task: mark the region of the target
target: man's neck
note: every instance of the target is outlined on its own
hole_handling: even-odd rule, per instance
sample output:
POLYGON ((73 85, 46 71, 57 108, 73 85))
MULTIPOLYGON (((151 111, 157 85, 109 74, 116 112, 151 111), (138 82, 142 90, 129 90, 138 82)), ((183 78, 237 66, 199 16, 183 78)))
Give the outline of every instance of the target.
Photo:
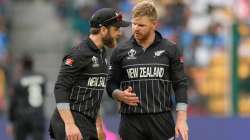
POLYGON ((98 49, 104 48, 103 47, 103 43, 101 37, 98 35, 91 35, 93 34, 89 35, 90 40, 91 39, 98 49))
POLYGON ((143 40, 136 40, 140 46, 141 45, 143 48, 147 49, 152 43, 153 45, 153 43, 155 39, 155 35, 156 37, 155 32, 154 32, 150 34, 147 39, 143 40))

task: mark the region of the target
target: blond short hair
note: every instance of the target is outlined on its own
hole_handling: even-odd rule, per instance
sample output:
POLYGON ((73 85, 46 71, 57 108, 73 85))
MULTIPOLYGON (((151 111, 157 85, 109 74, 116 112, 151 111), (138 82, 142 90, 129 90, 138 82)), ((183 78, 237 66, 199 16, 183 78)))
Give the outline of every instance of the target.
POLYGON ((158 18, 158 16, 156 8, 153 2, 147 1, 144 1, 137 3, 133 9, 132 12, 132 16, 133 18, 145 16, 149 17, 149 19, 153 20, 157 20, 158 18))

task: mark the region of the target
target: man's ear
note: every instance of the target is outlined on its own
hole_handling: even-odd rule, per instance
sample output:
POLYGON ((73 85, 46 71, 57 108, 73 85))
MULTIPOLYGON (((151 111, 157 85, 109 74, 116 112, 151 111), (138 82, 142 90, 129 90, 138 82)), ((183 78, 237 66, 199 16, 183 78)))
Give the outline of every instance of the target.
POLYGON ((107 27, 103 26, 100 28, 100 30, 102 34, 106 34, 107 30, 108 30, 107 27))
POLYGON ((155 21, 152 21, 153 26, 156 28, 159 26, 159 22, 157 20, 153 20, 155 21))

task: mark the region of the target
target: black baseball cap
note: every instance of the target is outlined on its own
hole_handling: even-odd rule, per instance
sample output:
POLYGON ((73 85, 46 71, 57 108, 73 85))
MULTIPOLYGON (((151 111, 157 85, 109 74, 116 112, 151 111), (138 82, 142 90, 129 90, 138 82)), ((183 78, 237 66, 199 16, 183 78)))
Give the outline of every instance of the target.
POLYGON ((111 8, 104 8, 97 10, 93 15, 90 20, 90 26, 96 28, 98 28, 102 26, 107 26, 124 27, 128 27, 130 24, 130 22, 126 21, 125 22, 122 18, 122 14, 119 13, 115 10, 111 8))

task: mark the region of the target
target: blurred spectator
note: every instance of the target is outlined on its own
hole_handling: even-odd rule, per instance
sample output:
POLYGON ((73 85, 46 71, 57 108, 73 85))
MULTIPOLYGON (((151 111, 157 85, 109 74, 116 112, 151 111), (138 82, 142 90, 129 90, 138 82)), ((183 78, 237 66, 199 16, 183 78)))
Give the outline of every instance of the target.
POLYGON ((55 4, 58 16, 63 19, 67 18, 71 16, 73 11, 73 4, 74 0, 53 0, 55 4))
POLYGON ((189 15, 189 11, 187 5, 185 4, 183 0, 174 0, 165 5, 166 10, 166 14, 163 23, 165 23, 165 26, 168 26, 170 28, 177 29, 181 28, 185 28, 188 20, 189 15))
POLYGON ((184 1, 182 0, 166 0, 168 1, 163 1, 163 5, 164 9, 163 14, 160 19, 161 20, 159 28, 159 30, 163 35, 164 37, 169 39, 175 42, 182 47, 184 47, 180 44, 181 40, 180 40, 183 33, 186 29, 186 26, 189 20, 190 15, 190 11, 188 7, 184 1))
POLYGON ((200 67, 207 67, 209 63, 209 61, 211 58, 211 53, 210 49, 206 46, 203 45, 200 41, 201 40, 196 40, 193 45, 195 46, 192 46, 194 50, 194 59, 193 59, 195 63, 195 65, 193 66, 200 67))
POLYGON ((1 117, 3 112, 4 113, 6 103, 5 102, 5 91, 6 77, 4 69, 1 67, 0 68, 0 115, 1 117))
POLYGON ((195 74, 195 70, 192 68, 193 66, 189 67, 187 67, 186 73, 189 79, 188 97, 189 103, 188 112, 190 116, 201 116, 208 115, 208 110, 206 109, 207 103, 207 98, 201 95, 201 93, 199 93, 199 89, 196 87, 199 86, 195 83, 195 79, 193 78, 195 74))
POLYGON ((97 0, 99 4, 100 2, 102 5, 102 7, 108 7, 116 9, 118 5, 120 2, 119 0, 118 1, 110 0, 97 0))
POLYGON ((5 90, 8 89, 9 81, 11 62, 9 50, 9 39, 10 27, 8 8, 9 0, 0 0, 0 115, 5 111, 6 107, 6 98, 5 93, 9 91, 5 90))
MULTIPOLYGON (((196 65, 195 58, 195 54, 196 50, 201 44, 200 38, 199 36, 195 36, 195 38, 194 36, 192 40, 191 38, 191 43, 188 44, 191 44, 186 47, 184 47, 184 53, 185 61, 185 65, 195 66, 196 65)), ((187 45, 186 41, 185 44, 186 45, 187 45)))
POLYGON ((57 8, 57 12, 60 18, 61 16, 62 18, 66 17, 67 13, 66 3, 65 0, 55 0, 56 8, 57 8))
POLYGON ((133 1, 131 0, 124 0, 120 2, 118 6, 118 7, 121 11, 125 13, 129 13, 132 9, 133 5, 133 1))
POLYGON ((2 16, 0 16, 0 58, 1 60, 5 59, 6 55, 7 55, 8 43, 7 35, 5 31, 6 27, 5 22, 5 18, 2 16))
POLYGON ((221 47, 223 48, 225 44, 223 36, 221 30, 222 32, 222 25, 219 23, 213 23, 208 27, 207 31, 207 35, 206 33, 202 38, 203 44, 208 47, 212 49, 213 48, 217 48, 215 47, 219 48, 221 47))
POLYGON ((77 34, 82 38, 86 37, 89 33, 90 26, 89 23, 88 19, 89 19, 93 10, 92 11, 91 7, 85 6, 86 7, 82 7, 76 10, 75 14, 73 18, 73 29, 75 32, 77 34))
POLYGON ((7 11, 7 7, 6 6, 9 0, 0 0, 0 13, 1 15, 5 15, 7 11))
POLYGON ((9 119, 10 123, 8 127, 7 126, 7 131, 9 135, 13 135, 15 140, 27 140, 29 133, 33 140, 43 140, 44 134, 45 121, 43 109, 45 92, 45 78, 42 74, 38 73, 33 70, 33 60, 29 55, 25 55, 20 59, 21 73, 20 77, 14 84, 13 91, 9 98, 10 101, 9 106, 9 119))
POLYGON ((86 7, 84 6, 91 7, 94 9, 99 5, 102 4, 103 6, 103 2, 102 1, 98 2, 98 0, 74 0, 74 7, 75 9, 79 9, 79 6, 81 8, 82 7, 86 7))

